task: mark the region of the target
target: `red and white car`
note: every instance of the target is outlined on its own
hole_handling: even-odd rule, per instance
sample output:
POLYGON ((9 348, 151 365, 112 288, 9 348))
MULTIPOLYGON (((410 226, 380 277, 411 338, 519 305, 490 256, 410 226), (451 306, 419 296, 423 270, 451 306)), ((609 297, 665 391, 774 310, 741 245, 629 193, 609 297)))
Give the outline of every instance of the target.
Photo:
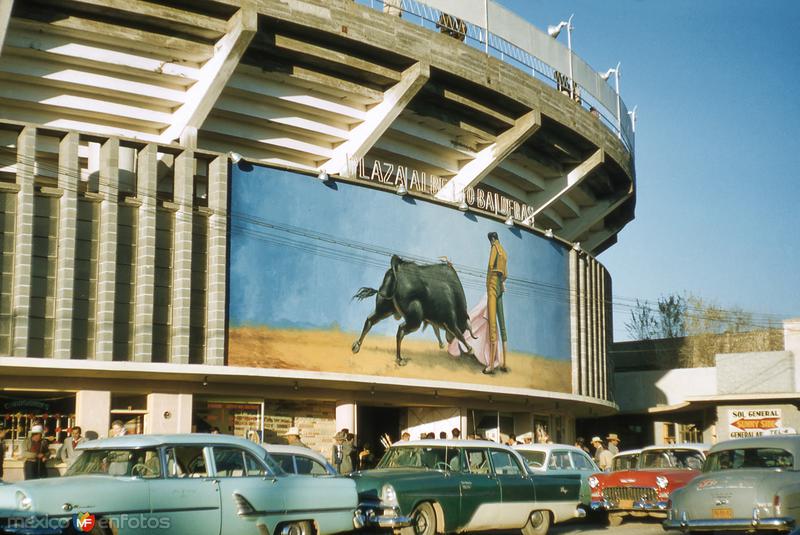
POLYGON ((620 525, 625 515, 666 517, 671 492, 685 485, 700 473, 710 446, 705 444, 678 444, 663 446, 652 446, 642 449, 636 469, 594 474, 588 480, 592 495, 591 508, 596 511, 608 511, 609 521, 612 526, 620 525))

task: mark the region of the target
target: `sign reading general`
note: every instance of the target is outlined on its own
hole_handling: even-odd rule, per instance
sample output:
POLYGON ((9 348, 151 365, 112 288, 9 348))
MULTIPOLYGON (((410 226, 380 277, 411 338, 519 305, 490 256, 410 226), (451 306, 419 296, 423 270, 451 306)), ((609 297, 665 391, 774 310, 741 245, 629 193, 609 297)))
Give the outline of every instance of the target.
POLYGON ((783 427, 782 420, 782 410, 778 408, 736 408, 728 410, 728 418, 730 438, 739 438, 756 437, 766 435, 790 433, 794 433, 794 430, 783 427))

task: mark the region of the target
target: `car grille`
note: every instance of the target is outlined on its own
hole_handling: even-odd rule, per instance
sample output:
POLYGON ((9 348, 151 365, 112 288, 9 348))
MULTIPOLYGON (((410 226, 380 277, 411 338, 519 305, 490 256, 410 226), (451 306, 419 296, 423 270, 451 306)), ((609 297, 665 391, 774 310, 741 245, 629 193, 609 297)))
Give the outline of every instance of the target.
POLYGON ((603 489, 603 494, 605 499, 611 502, 618 502, 621 500, 631 500, 635 502, 641 500, 646 502, 653 503, 657 501, 657 496, 655 488, 643 487, 610 487, 603 489))

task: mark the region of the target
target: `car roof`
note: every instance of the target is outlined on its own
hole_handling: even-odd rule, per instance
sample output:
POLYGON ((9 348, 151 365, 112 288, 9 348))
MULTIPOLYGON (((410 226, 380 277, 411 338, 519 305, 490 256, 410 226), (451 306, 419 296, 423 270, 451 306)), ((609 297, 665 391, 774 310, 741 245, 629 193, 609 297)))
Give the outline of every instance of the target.
POLYGON ((697 443, 684 443, 682 444, 673 444, 658 446, 649 446, 642 449, 640 453, 643 453, 654 450, 684 450, 689 449, 701 451, 707 451, 711 448, 711 444, 697 443))
POLYGON ((615 454, 613 458, 621 457, 622 456, 626 456, 637 455, 641 453, 642 449, 630 449, 628 450, 620 451, 619 453, 615 454))
POLYGON ((87 441, 79 445, 79 449, 88 450, 92 449, 119 448, 123 449, 134 448, 156 447, 175 444, 190 445, 237 445, 252 449, 258 446, 252 441, 231 435, 198 433, 186 434, 142 435, 126 435, 87 441))
POLYGON ((715 452, 725 450, 743 448, 780 448, 790 450, 796 456, 800 455, 800 435, 770 435, 766 436, 735 439, 720 442, 712 447, 711 452, 715 452))
POLYGON ((291 445, 275 444, 267 444, 265 443, 260 445, 271 454, 275 453, 282 454, 288 454, 304 456, 313 458, 325 464, 329 461, 320 453, 307 447, 291 445))
POLYGON ((399 446, 425 446, 430 447, 437 446, 460 447, 491 447, 505 449, 512 449, 509 447, 499 443, 487 440, 483 440, 461 439, 457 440, 451 439, 420 439, 422 440, 398 441, 392 444, 392 447, 399 446))
POLYGON ((579 448, 571 445, 550 443, 546 444, 540 444, 520 444, 512 446, 512 448, 523 451, 540 451, 545 452, 555 450, 565 450, 581 452, 587 455, 586 452, 579 448))

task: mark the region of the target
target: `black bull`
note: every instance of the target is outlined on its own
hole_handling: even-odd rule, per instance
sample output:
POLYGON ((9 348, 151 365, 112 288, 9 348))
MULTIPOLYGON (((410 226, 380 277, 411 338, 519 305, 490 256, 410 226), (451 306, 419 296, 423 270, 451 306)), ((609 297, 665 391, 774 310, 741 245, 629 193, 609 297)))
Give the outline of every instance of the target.
POLYGON ((444 329, 448 343, 457 338, 467 349, 468 354, 472 349, 465 339, 463 333, 468 332, 472 334, 464 291, 456 272, 449 263, 426 265, 419 265, 394 255, 391 260, 391 267, 385 274, 380 290, 362 286, 353 298, 363 300, 373 295, 377 295, 375 309, 365 321, 360 337, 352 346, 353 354, 358 352, 366 335, 374 325, 392 315, 403 320, 398 327, 396 338, 396 363, 402 366, 405 362, 401 355, 401 344, 405 335, 416 331, 424 324, 432 326, 441 347, 443 346, 438 329, 444 329))

